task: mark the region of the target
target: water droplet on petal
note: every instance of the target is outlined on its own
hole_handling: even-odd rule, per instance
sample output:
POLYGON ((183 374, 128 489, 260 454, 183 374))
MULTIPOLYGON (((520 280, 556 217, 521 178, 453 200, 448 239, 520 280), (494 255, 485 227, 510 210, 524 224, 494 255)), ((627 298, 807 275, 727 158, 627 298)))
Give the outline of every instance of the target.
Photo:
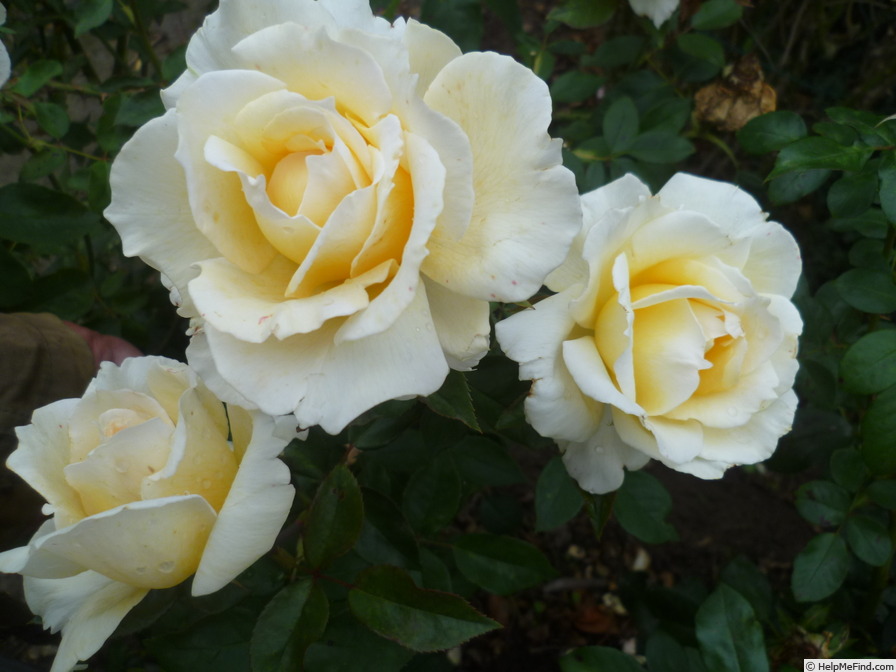
POLYGON ((209 489, 212 485, 212 484, 211 480, 207 479, 203 479, 201 482, 201 487, 204 489, 209 489))
POLYGON ((146 566, 143 566, 135 568, 135 572, 138 574, 144 574, 147 570, 146 566))
POLYGON ((126 463, 121 461, 117 461, 114 466, 115 470, 119 473, 123 474, 129 472, 129 465, 126 463))
POLYGON ((173 572, 175 565, 174 561, 165 561, 160 563, 157 568, 159 572, 167 574, 173 572))

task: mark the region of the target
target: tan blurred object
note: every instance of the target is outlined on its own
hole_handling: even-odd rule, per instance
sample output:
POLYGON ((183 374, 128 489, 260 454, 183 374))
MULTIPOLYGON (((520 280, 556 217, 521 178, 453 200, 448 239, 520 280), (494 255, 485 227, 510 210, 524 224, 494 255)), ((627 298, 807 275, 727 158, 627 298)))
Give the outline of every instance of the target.
POLYGON ((730 74, 700 89, 695 96, 695 113, 699 119, 727 131, 737 131, 753 118, 772 111, 776 110, 776 91, 764 81, 764 75, 757 57, 753 54, 748 54, 737 61, 730 74))
MULTIPOLYGON (((86 341, 52 314, 13 313, 0 315, 0 465, 16 445, 14 428, 28 423, 35 409, 59 399, 81 395, 94 374, 94 357, 86 341)), ((10 471, 0 467, 0 549, 4 550, 27 539, 42 520, 41 512, 42 498, 10 471)))

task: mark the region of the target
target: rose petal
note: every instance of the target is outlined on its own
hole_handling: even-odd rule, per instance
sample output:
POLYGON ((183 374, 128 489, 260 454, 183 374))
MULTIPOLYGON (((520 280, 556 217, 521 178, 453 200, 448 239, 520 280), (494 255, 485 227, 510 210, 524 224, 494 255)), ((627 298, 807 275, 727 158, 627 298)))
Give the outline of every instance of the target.
POLYGON ((103 644, 113 633, 127 613, 143 599, 148 590, 115 581, 94 572, 85 572, 72 577, 60 579, 43 579, 26 577, 24 584, 27 602, 33 612, 40 615, 45 625, 54 631, 63 630, 63 636, 50 672, 67 672, 75 667, 78 661, 86 660, 100 649, 103 644))
MULTIPOLYGON (((573 242, 568 256, 564 263, 548 276, 545 283, 551 290, 558 292, 576 283, 586 284, 589 273, 589 260, 603 268, 609 268, 611 264, 599 262, 604 259, 613 259, 619 251, 619 247, 624 243, 627 218, 623 214, 651 196, 649 188, 632 174, 628 174, 600 188, 584 194, 581 198, 583 213, 583 225, 573 242), (590 253, 585 255, 585 241, 589 238, 595 239, 590 245, 590 253)), ((587 321, 593 323, 593 317, 587 321)))
POLYGON ((190 291, 203 317, 216 329, 250 343, 260 343, 272 336, 281 339, 319 329, 327 320, 354 314, 367 306, 369 299, 366 287, 386 281, 391 270, 386 264, 368 273, 306 298, 296 299, 284 299, 284 290, 293 268, 287 264, 276 262, 262 275, 245 273, 224 259, 214 259, 201 264, 201 275, 190 284, 190 291))
POLYGON ((424 94, 440 71, 451 61, 461 56, 463 51, 445 34, 413 19, 409 19, 402 37, 407 50, 411 72, 418 74, 417 92, 420 97, 424 94))
POLYGON ((498 323, 495 328, 498 341, 508 357, 520 363, 520 379, 533 381, 531 391, 525 402, 526 416, 531 425, 544 436, 577 442, 585 441, 597 430, 602 412, 601 404, 583 394, 570 372, 576 369, 568 367, 563 358, 564 341, 575 325, 568 311, 568 304, 577 287, 571 289, 538 302, 533 309, 522 311, 498 323))
POLYGON ((85 459, 90 452, 118 432, 155 418, 172 428, 173 423, 159 403, 149 395, 129 389, 112 390, 100 389, 88 390, 72 410, 69 429, 69 454, 66 463, 77 462, 85 459))
POLYGON ((220 424, 211 411, 224 414, 223 406, 219 403, 216 409, 209 409, 196 389, 189 389, 180 398, 180 411, 181 421, 175 429, 167 462, 162 470, 150 475, 146 475, 142 482, 141 494, 143 499, 155 499, 189 494, 202 496, 215 511, 220 510, 239 466, 236 457, 227 441, 227 435, 220 432, 220 424))
MULTIPOLYGON (((290 482, 290 470, 277 457, 286 443, 274 435, 274 420, 259 413, 253 413, 252 418, 251 441, 240 449, 243 454, 240 465, 208 540, 192 585, 192 594, 197 596, 213 592, 223 587, 271 548, 289 512, 295 491, 290 482)), ((235 416, 241 416, 241 409, 231 409, 235 416)), ((236 434, 233 443, 239 443, 236 434)))
POLYGON ((424 280, 425 286, 436 334, 450 367, 455 370, 471 371, 488 351, 491 328, 490 323, 490 308, 489 303, 455 293, 434 282, 424 280))
MULTIPOLYGON (((337 342, 355 340, 383 331, 396 321, 416 294, 419 281, 421 265, 429 252, 426 246, 442 210, 441 188, 445 179, 445 171, 438 157, 428 143, 412 133, 407 133, 405 137, 407 150, 406 155, 409 171, 413 178, 413 223, 404 244, 397 273, 386 288, 371 303, 367 309, 349 318, 336 334, 337 342)), ((393 226, 403 229, 402 222, 393 222, 384 216, 394 215, 407 217, 407 213, 384 209, 378 217, 373 238, 389 235, 385 232, 393 226)))
POLYGON ((437 76, 425 95, 425 103, 457 122, 468 135, 473 153, 473 180, 475 200, 470 226, 458 241, 436 229, 430 243, 431 255, 423 265, 425 274, 454 291, 485 300, 517 301, 530 297, 541 285, 546 275, 563 261, 582 221, 573 174, 561 165, 560 142, 551 140, 547 133, 551 111, 550 98, 546 85, 529 70, 509 58, 491 53, 469 53, 449 62, 437 76))
POLYGON ((84 507, 85 515, 89 516, 140 499, 141 493, 140 485, 144 478, 162 469, 168 457, 170 440, 173 432, 172 427, 159 418, 153 418, 141 424, 119 432, 93 450, 81 461, 68 464, 63 471, 68 482, 78 493, 84 507))
POLYGON ((113 163, 110 178, 112 199, 104 214, 121 236, 124 254, 128 256, 138 256, 168 277, 186 301, 179 311, 184 315, 195 314, 186 296, 186 285, 197 274, 192 264, 202 259, 219 256, 217 250, 195 226, 190 209, 184 170, 174 157, 177 146, 177 113, 172 110, 163 116, 152 120, 140 128, 121 150, 113 163), (147 171, 154 176, 146 180, 147 171))
POLYGON ((70 525, 85 515, 80 499, 65 479, 63 470, 69 459, 68 423, 73 410, 78 403, 79 399, 64 399, 38 409, 33 413, 31 425, 15 428, 19 446, 10 455, 6 463, 7 467, 22 478, 48 502, 57 519, 60 526, 70 525))
POLYGON ((707 428, 704 433, 704 446, 700 456, 706 460, 724 462, 729 465, 738 464, 752 464, 763 461, 771 456, 777 445, 779 438, 790 431, 797 404, 796 394, 791 390, 781 396, 765 409, 754 414, 747 423, 740 427, 729 429, 719 429, 707 428))
POLYGON ((380 118, 389 112, 392 106, 392 95, 379 65, 368 53, 351 45, 335 41, 322 28, 294 23, 285 23, 264 28, 243 39, 232 48, 239 61, 239 67, 261 71, 282 81, 289 90, 299 93, 310 100, 322 100, 334 96, 342 113, 358 118, 367 126, 374 126, 380 118))
POLYGON ((262 410, 274 416, 295 411, 297 421, 306 428, 319 423, 327 433, 335 434, 364 411, 383 401, 409 395, 427 395, 436 391, 444 381, 448 368, 432 324, 424 290, 421 284, 413 301, 389 329, 360 340, 335 343, 334 337, 339 324, 327 323, 314 333, 296 335, 280 341, 269 340, 259 345, 242 342, 207 325, 205 333, 214 364, 221 376, 206 375, 207 360, 200 358, 195 361, 188 348, 188 357, 212 390, 220 395, 228 390, 218 388, 217 383, 222 379, 243 396, 253 399, 262 410))
POLYGON ((594 339, 590 336, 584 336, 574 340, 567 341, 562 344, 563 360, 580 390, 589 397, 603 403, 611 404, 626 413, 639 416, 645 415, 646 411, 637 403, 621 393, 611 378, 594 344, 594 339))
POLYGON ((136 502, 97 514, 43 537, 37 542, 32 557, 45 553, 54 554, 118 581, 142 588, 167 588, 178 584, 195 572, 206 540, 216 518, 215 512, 201 496, 190 495, 179 497, 136 502))
POLYGON ((237 146, 241 140, 236 130, 235 118, 246 104, 264 95, 285 88, 282 82, 266 74, 252 70, 230 70, 207 73, 195 81, 180 97, 177 108, 179 140, 175 157, 183 167, 188 187, 189 201, 195 225, 220 252, 205 258, 222 256, 249 272, 261 272, 277 254, 258 228, 252 209, 246 201, 237 173, 224 171, 206 161, 206 146, 210 137, 215 136, 237 146))
POLYGON ((658 28, 666 21, 670 18, 678 6, 680 0, 628 0, 635 13, 649 18, 654 24, 658 28))
POLYGON ((603 494, 616 490, 622 485, 624 478, 624 468, 631 470, 641 469, 649 460, 649 456, 632 448, 622 441, 613 427, 612 413, 608 407, 604 412, 598 431, 584 443, 564 442, 560 445, 563 451, 563 461, 569 473, 584 490, 596 494, 603 494))

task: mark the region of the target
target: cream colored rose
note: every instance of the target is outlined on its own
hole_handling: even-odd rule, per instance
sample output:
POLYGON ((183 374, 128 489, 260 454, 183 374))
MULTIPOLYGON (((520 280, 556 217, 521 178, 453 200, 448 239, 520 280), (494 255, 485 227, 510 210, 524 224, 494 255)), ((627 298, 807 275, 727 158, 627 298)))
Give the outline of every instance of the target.
POLYGON ((569 471, 587 491, 602 493, 620 487, 624 467, 637 470, 653 457, 674 469, 705 478, 717 478, 731 465, 760 462, 771 455, 779 438, 790 429, 797 402, 792 386, 797 369, 797 339, 803 324, 790 300, 802 266, 793 236, 777 223, 769 222, 751 197, 733 185, 678 173, 653 197, 646 186, 630 174, 582 197, 585 225, 567 261, 548 278, 548 287, 559 293, 497 324, 497 337, 505 353, 520 364, 521 378, 534 380, 526 405, 527 419, 540 434, 557 439, 569 471))
POLYGON ((679 0, 628 0, 634 12, 639 15, 649 18, 654 24, 658 28, 670 18, 679 5, 679 0))
POLYGON ((415 21, 389 23, 374 16, 362 0, 272 0, 264 3, 224 0, 188 45, 187 72, 162 94, 169 111, 140 129, 116 160, 112 170, 112 202, 105 214, 121 234, 126 255, 138 255, 166 275, 183 315, 194 319, 188 359, 222 400, 254 405, 273 415, 293 413, 303 427, 318 424, 333 434, 370 407, 392 398, 430 394, 440 388, 450 367, 469 370, 487 352, 489 337, 489 302, 526 300, 564 258, 581 218, 573 175, 561 165, 560 143, 547 135, 552 106, 546 85, 530 71, 507 57, 491 53, 462 53, 448 37, 415 21))
POLYGON ((128 358, 120 367, 106 362, 81 399, 65 399, 36 410, 30 425, 17 429, 19 444, 6 463, 46 499, 45 511, 53 515, 36 533, 29 545, 0 554, 0 571, 24 574, 27 603, 48 628, 64 632, 52 671, 66 671, 96 652, 129 610, 152 589, 172 587, 193 575, 192 594, 203 595, 220 589, 270 549, 288 513, 294 493, 288 468, 277 457, 288 440, 269 417, 234 406, 224 407, 185 364, 159 357, 128 358))

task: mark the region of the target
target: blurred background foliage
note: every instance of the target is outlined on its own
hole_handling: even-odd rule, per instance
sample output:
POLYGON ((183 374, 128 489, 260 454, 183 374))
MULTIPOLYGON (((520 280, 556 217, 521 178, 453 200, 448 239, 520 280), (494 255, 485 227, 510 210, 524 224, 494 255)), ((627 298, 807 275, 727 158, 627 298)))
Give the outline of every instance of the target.
MULTIPOLYGON (((489 49, 513 55, 547 81, 555 104, 553 135, 564 138, 564 158, 584 193, 631 171, 657 189, 677 170, 738 183, 798 238, 806 265, 796 300, 805 322, 797 389, 802 402, 792 431, 769 463, 727 475, 721 488, 654 468, 629 474, 618 494, 586 497, 567 476, 552 444, 525 425, 516 366, 494 351, 472 374, 452 374, 442 391, 423 401, 390 402, 368 413, 337 438, 316 431, 286 452, 300 494, 276 552, 217 595, 189 600, 185 587, 153 592, 129 617, 95 663, 97 669, 254 670, 368 671, 517 670, 695 672, 798 670, 804 657, 896 656, 896 596, 891 575, 896 533, 896 355, 894 255, 896 232, 896 87, 896 4, 887 0, 683 0, 671 20, 659 27, 633 13, 625 0, 373 0, 374 9, 388 18, 411 15, 450 34, 464 50, 489 49), (385 594, 415 613, 414 627, 439 633, 424 642, 383 616, 385 594), (472 612, 434 590, 461 595, 483 612, 472 612), (504 628, 459 646, 500 623, 504 628)), ((131 341, 147 353, 183 358, 185 322, 174 313, 157 273, 121 253, 120 240, 101 214, 109 199, 109 162, 138 126, 163 111, 157 94, 184 69, 185 42, 214 4, 145 0, 10 0, 0 39, 9 51, 14 70, 0 96, 0 310, 48 312, 131 341)), ((5 631, 4 651, 22 658, 43 636, 27 628, 5 631)))

